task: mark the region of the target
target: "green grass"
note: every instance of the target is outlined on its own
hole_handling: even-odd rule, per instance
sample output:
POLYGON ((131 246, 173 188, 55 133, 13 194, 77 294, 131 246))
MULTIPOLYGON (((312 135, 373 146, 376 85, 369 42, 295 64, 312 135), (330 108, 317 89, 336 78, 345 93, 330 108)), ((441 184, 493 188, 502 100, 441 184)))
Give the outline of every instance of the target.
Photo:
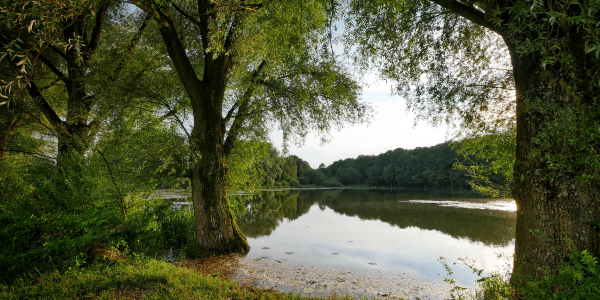
POLYGON ((248 287, 242 287, 233 282, 220 280, 212 277, 203 275, 191 269, 176 266, 162 261, 146 259, 140 259, 122 263, 97 263, 88 268, 74 268, 62 273, 56 272, 34 275, 18 279, 10 285, 0 285, 0 299, 306 299, 292 294, 284 294, 269 290, 261 290, 248 287))

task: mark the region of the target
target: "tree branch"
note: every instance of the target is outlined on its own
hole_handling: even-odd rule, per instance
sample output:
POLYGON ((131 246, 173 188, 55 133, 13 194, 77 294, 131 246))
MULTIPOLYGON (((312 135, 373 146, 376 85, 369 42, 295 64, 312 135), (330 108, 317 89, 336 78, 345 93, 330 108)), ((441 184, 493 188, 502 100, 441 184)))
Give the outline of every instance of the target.
POLYGON ((200 17, 200 23, 199 27, 201 36, 202 45, 204 49, 208 49, 209 39, 209 35, 208 31, 209 25, 209 19, 211 16, 208 11, 214 6, 207 0, 198 0, 198 13, 200 17))
POLYGON ((147 27, 147 24, 151 17, 151 15, 147 14, 142 24, 134 35, 126 51, 124 56, 123 56, 115 69, 112 74, 110 74, 102 86, 106 87, 110 83, 114 82, 118 77, 120 73, 123 69, 125 65, 129 60, 131 58, 131 54, 139 42, 144 31, 147 27))
POLYGON ((480 84, 468 84, 470 85, 465 85, 465 87, 481 87, 497 89, 514 90, 514 88, 511 88, 499 86, 488 85, 480 84))
POLYGON ((177 115, 177 112, 173 110, 166 104, 165 105, 171 114, 175 119, 181 127, 189 140, 191 140, 191 136, 190 134, 181 120, 177 115))
POLYGON ((473 6, 468 6, 454 0, 429 0, 453 12, 474 23, 489 29, 497 33, 502 36, 504 32, 502 28, 496 26, 485 19, 485 13, 478 9, 473 6))
POLYGON ((190 15, 185 12, 179 7, 174 3, 172 3, 173 7, 175 7, 176 10, 187 19, 191 21, 193 23, 199 28, 201 27, 201 23, 190 15))
POLYGON ((87 62, 90 57, 93 56, 98 46, 105 15, 108 7, 106 5, 102 5, 98 10, 95 16, 94 25, 90 39, 90 40, 83 54, 83 60, 87 62))
POLYGON ((35 152, 26 151, 22 150, 8 149, 0 149, 0 152, 11 152, 22 153, 27 154, 40 156, 44 157, 55 160, 57 158, 53 157, 43 154, 35 152))
POLYGON ((51 61, 41 54, 37 55, 37 51, 31 51, 33 55, 37 56, 59 79, 65 83, 67 90, 71 91, 71 87, 72 83, 69 77, 67 76, 56 67, 51 61))
POLYGON ((36 104, 42 113, 50 123, 55 129, 55 130, 60 131, 64 133, 63 122, 60 118, 45 99, 39 90, 35 82, 31 81, 26 87, 35 104, 36 104))
POLYGON ((225 40, 224 45, 224 50, 226 51, 230 50, 230 49, 234 42, 234 38, 235 32, 240 24, 242 19, 238 16, 236 14, 233 18, 231 27, 230 27, 225 40))
POLYGON ((256 12, 259 10, 263 7, 263 3, 253 4, 248 4, 242 5, 237 3, 227 4, 223 4, 218 2, 214 0, 208 0, 220 8, 228 9, 233 8, 238 8, 241 10, 247 10, 251 11, 256 12))
POLYGON ((162 14, 154 8, 152 4, 148 4, 144 2, 146 1, 140 0, 130 0, 130 2, 146 12, 152 16, 161 26, 168 27, 170 26, 169 22, 165 19, 163 14, 162 14))
POLYGON ((67 60, 67 58, 66 54, 56 47, 52 45, 49 45, 50 49, 51 49, 60 56, 64 59, 67 60))
POLYGON ((242 128, 244 122, 249 115, 248 110, 250 102, 251 97, 254 92, 254 85, 266 63, 265 61, 261 61, 257 69, 253 72, 251 80, 250 85, 242 97, 237 101, 229 112, 226 118, 222 120, 223 131, 225 131, 225 127, 227 123, 231 117, 233 113, 234 107, 238 107, 237 113, 232 124, 230 129, 227 133, 227 137, 224 143, 223 149, 225 157, 229 155, 233 149, 235 141, 236 141, 242 128))
POLYGON ((199 79, 189 58, 174 27, 174 26, 167 27, 161 26, 160 31, 169 55, 174 66, 190 100, 195 115, 200 116, 202 109, 199 101, 202 99, 201 91, 199 87, 203 86, 203 82, 199 79))
POLYGON ((127 208, 125 207, 124 198, 120 188, 117 183, 114 177, 112 170, 108 161, 100 150, 101 149, 96 149, 105 163, 111 179, 119 195, 122 212, 123 216, 123 220, 126 221, 127 217, 127 208))
POLYGON ((57 83, 61 81, 60 79, 54 79, 51 83, 45 86, 40 89, 42 91, 44 91, 48 89, 57 85, 57 83))
POLYGON ((32 117, 44 127, 49 131, 52 132, 52 128, 48 127, 40 118, 32 113, 21 108, 17 106, 16 109, 32 117))

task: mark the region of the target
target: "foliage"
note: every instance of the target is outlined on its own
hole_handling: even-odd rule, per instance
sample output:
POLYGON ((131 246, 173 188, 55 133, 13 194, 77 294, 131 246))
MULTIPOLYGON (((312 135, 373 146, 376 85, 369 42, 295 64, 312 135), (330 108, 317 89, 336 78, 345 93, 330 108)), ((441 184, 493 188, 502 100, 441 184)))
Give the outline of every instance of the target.
POLYGON ((127 243, 129 250, 135 253, 150 256, 160 255, 166 251, 177 250, 184 249, 187 255, 194 256, 195 244, 196 237, 194 227, 194 218, 192 210, 184 207, 178 208, 172 205, 172 201, 157 199, 150 201, 144 201, 144 205, 137 206, 130 214, 130 219, 123 233, 124 238, 127 243))
POLYGON ((447 273, 447 274, 448 275, 444 276, 443 281, 453 286, 453 287, 450 294, 451 298, 452 299, 456 299, 460 300, 467 299, 466 296, 467 297, 465 290, 468 290, 465 288, 457 285, 457 281, 453 279, 453 272, 451 268, 447 263, 444 257, 440 257, 438 260, 442 265, 447 273))
POLYGON ((163 120, 152 115, 140 115, 134 116, 123 115, 113 118, 102 133, 102 139, 97 142, 90 156, 100 171, 99 176, 112 176, 114 180, 113 185, 115 194, 119 193, 124 196, 147 192, 157 189, 174 188, 188 188, 188 180, 184 178, 189 158, 189 148, 184 138, 178 130, 178 125, 163 120))
MULTIPOLYGON (((474 294, 465 294, 465 288, 460 287, 452 278, 452 271, 443 257, 439 259, 449 275, 443 280, 452 285, 452 299, 480 299, 484 300, 533 299, 597 299, 600 295, 600 267, 598 263, 598 258, 593 256, 590 252, 584 250, 580 252, 572 248, 570 253, 563 253, 565 259, 555 275, 547 267, 545 277, 541 279, 528 281, 527 285, 522 285, 515 288, 509 281, 511 275, 508 271, 505 275, 496 270, 487 276, 482 276, 484 270, 476 268, 473 263, 465 259, 459 258, 465 266, 469 267, 479 278, 474 294)), ((519 278, 520 274, 516 273, 511 276, 519 278)))
POLYGON ((529 281, 525 286, 520 286, 518 292, 522 297, 536 299, 545 299, 549 298, 556 299, 596 299, 600 297, 600 266, 596 257, 586 250, 580 252, 572 248, 572 252, 564 254, 565 259, 557 274, 553 274, 549 269, 545 270, 546 275, 543 281, 529 281))
POLYGON ((259 163, 268 157, 267 151, 268 144, 261 142, 240 140, 230 155, 228 162, 229 166, 228 191, 229 204, 233 213, 237 211, 249 200, 248 194, 255 194, 262 185, 262 181, 266 174, 263 168, 259 167, 259 163))
POLYGON ((351 1, 346 22, 348 32, 344 40, 354 60, 366 69, 375 69, 380 72, 381 78, 391 79, 395 87, 395 91, 407 101, 409 109, 417 113, 417 119, 425 119, 433 123, 478 124, 489 122, 497 117, 514 114, 514 81, 508 52, 501 37, 491 31, 468 20, 431 1, 424 0, 410 1, 351 1))
POLYGON ((125 295, 129 297, 159 299, 288 299, 306 299, 292 294, 277 293, 271 290, 265 290, 243 287, 231 281, 223 281, 208 275, 204 275, 196 270, 185 267, 181 267, 162 261, 147 259, 131 259, 121 263, 97 263, 88 268, 76 269, 70 269, 65 272, 52 272, 23 277, 15 281, 12 285, 0 284, 0 298, 7 299, 66 299, 71 297, 84 298, 112 299, 119 298, 125 295))
POLYGON ((59 170, 47 161, 39 161, 28 166, 28 171, 24 179, 31 188, 25 189, 2 202, 0 221, 1 225, 0 238, 4 245, 0 251, 0 263, 2 267, 2 280, 13 280, 16 274, 31 273, 36 269, 42 271, 80 266, 85 263, 89 247, 94 244, 105 242, 116 242, 112 235, 114 227, 122 222, 119 202, 117 198, 103 196, 103 184, 100 178, 94 177, 84 161, 72 159, 59 170))
POLYGON ((458 155, 462 157, 461 161, 455 163, 454 166, 457 170, 465 171, 471 179, 469 181, 469 185, 475 190, 492 197, 500 197, 498 196, 510 197, 513 183, 513 170, 515 161, 516 145, 516 138, 514 128, 506 130, 490 130, 483 134, 473 134, 457 143, 452 144, 458 155))
POLYGON ((0 62, 4 63, 18 58, 17 65, 20 70, 19 74, 12 80, 8 81, 2 80, 0 90, 0 97, 6 98, 15 91, 23 88, 31 77, 33 68, 41 62, 39 54, 49 47, 55 47, 64 49, 76 47, 82 44, 82 36, 78 35, 69 38, 65 41, 60 41, 65 24, 86 14, 93 13, 97 8, 99 1, 73 0, 57 2, 53 1, 5 0, 0 2, 0 28, 2 28, 2 46, 0 50, 0 62))
POLYGON ((411 150, 407 150, 400 148, 375 156, 367 156, 361 155, 354 159, 348 159, 336 161, 322 170, 323 173, 336 178, 344 185, 364 185, 386 187, 419 188, 444 188, 467 189, 468 185, 464 173, 453 169, 452 165, 457 161, 457 155, 448 144, 443 143, 432 147, 421 147, 411 150))
POLYGON ((313 170, 307 162, 294 155, 285 156, 281 156, 278 150, 272 145, 272 144, 268 143, 264 145, 268 148, 268 155, 261 159, 258 166, 263 172, 261 186, 269 188, 276 187, 298 187, 302 184, 304 185, 309 184, 313 181, 308 182, 308 180, 303 176, 310 176, 313 170))
POLYGON ((503 132, 481 136, 472 136, 462 141, 453 143, 453 146, 444 143, 431 147, 426 147, 407 150, 400 148, 375 156, 360 156, 337 161, 328 166, 323 165, 314 171, 304 160, 292 155, 280 158, 278 150, 271 146, 269 158, 262 160, 261 165, 265 173, 263 179, 263 187, 276 187, 315 186, 334 187, 363 185, 368 186, 407 188, 467 189, 472 188, 485 194, 496 197, 510 192, 510 185, 506 183, 505 178, 511 181, 514 156, 510 151, 514 144, 514 135, 503 132), (470 181, 465 175, 465 170, 472 179, 470 181), (453 151, 452 147, 457 147, 457 152, 453 151), (457 162, 462 157, 462 162, 457 162))

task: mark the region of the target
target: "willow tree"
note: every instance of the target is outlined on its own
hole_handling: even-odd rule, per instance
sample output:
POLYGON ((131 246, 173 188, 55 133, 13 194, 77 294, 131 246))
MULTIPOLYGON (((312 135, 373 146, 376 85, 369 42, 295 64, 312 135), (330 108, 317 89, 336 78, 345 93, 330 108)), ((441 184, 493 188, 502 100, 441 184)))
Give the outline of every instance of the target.
POLYGON ((600 3, 596 1, 556 1, 510 0, 471 1, 451 0, 410 0, 402 1, 358 0, 350 2, 353 31, 350 42, 357 42, 362 61, 380 63, 383 76, 397 80, 399 91, 409 97, 412 107, 435 121, 447 117, 470 123, 482 121, 493 111, 511 107, 512 100, 515 104, 517 146, 515 155, 513 195, 518 208, 514 269, 526 277, 544 277, 544 270, 556 271, 568 249, 586 250, 598 257, 600 253, 600 179, 599 175, 600 109, 598 98, 600 91, 600 54, 600 3), (377 55, 377 59, 369 59, 369 55, 377 55))
POLYGON ((26 90, 37 107, 53 130, 58 141, 58 158, 77 154, 81 155, 86 152, 93 141, 105 116, 98 112, 101 100, 105 100, 107 92, 118 80, 132 82, 131 78, 136 76, 121 76, 124 69, 129 68, 132 54, 138 44, 150 18, 139 16, 133 17, 129 20, 119 19, 115 14, 121 6, 117 1, 94 0, 44 1, 34 1, 28 0, 4 1, 0 2, 0 62, 3 69, 1 79, 0 96, 8 98, 18 91, 26 90))
POLYGON ((323 133, 344 124, 364 121, 368 114, 368 107, 358 101, 359 86, 347 75, 328 52, 321 47, 324 29, 327 23, 329 1, 321 1, 168 1, 132 0, 134 4, 152 16, 158 25, 165 48, 180 79, 192 108, 193 126, 189 140, 192 153, 191 172, 192 198, 198 244, 203 253, 220 253, 246 251, 250 248, 245 238, 232 217, 227 198, 228 159, 237 143, 248 137, 264 137, 269 128, 280 126, 286 138, 303 138, 311 129, 323 133))

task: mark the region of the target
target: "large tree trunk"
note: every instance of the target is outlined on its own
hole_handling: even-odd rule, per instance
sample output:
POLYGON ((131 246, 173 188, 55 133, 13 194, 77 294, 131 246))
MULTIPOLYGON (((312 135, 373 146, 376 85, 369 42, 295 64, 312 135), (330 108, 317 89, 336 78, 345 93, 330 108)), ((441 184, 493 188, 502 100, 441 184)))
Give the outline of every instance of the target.
MULTIPOLYGON (((230 152, 225 145, 225 136, 226 128, 223 116, 223 104, 227 82, 227 76, 230 69, 231 55, 221 55, 215 58, 212 53, 205 54, 203 76, 199 79, 178 36, 171 21, 165 21, 160 30, 161 34, 169 55, 190 100, 193 112, 194 124, 190 140, 190 149, 192 153, 192 196, 196 231, 198 244, 202 255, 219 254, 248 251, 250 248, 244 235, 235 222, 228 203, 227 188, 228 179, 227 158, 230 152)), ((229 131, 228 141, 235 139, 237 133, 229 131)), ((203 24, 201 31, 208 30, 208 21, 204 19, 203 24)), ((231 42, 226 42, 226 47, 230 46, 231 42)), ((234 26, 238 21, 233 21, 234 26)))
MULTIPOLYGON (((226 80, 218 80, 211 85, 198 86, 202 99, 198 105, 202 106, 201 110, 194 111, 194 128, 190 145, 193 152, 201 154, 199 160, 193 163, 192 170, 192 193, 197 239, 202 254, 223 254, 235 252, 247 252, 250 248, 244 235, 239 228, 235 221, 228 202, 227 187, 228 180, 227 153, 224 149, 224 135, 222 123, 222 106, 226 80)), ((212 75, 218 75, 218 70, 212 75)))
POLYGON ((203 152, 199 161, 193 166, 192 173, 192 194, 197 240, 202 255, 225 254, 235 252, 247 252, 250 248, 244 235, 239 228, 234 219, 228 202, 227 189, 227 167, 225 162, 220 158, 218 153, 213 151, 213 153, 209 153, 203 152))
MULTIPOLYGON (((518 53, 509 45, 515 78, 517 99, 517 147, 513 193, 517 206, 517 216, 515 258, 513 281, 517 285, 530 279, 542 279, 546 268, 553 274, 557 271, 570 249, 587 250, 596 256, 600 257, 600 232, 597 223, 600 218, 600 183, 597 176, 587 181, 582 180, 581 174, 585 170, 577 169, 567 171, 555 168, 549 163, 548 158, 564 151, 567 139, 582 138, 578 136, 563 136, 541 146, 539 138, 544 134, 549 134, 548 122, 557 120, 556 116, 571 110, 577 115, 591 113, 594 105, 581 100, 569 98, 560 82, 573 82, 568 79, 563 80, 559 71, 552 68, 542 69, 540 60, 535 54, 523 55, 518 53)), ((574 162, 581 158, 578 153, 569 152, 564 160, 574 162)), ((574 124, 560 124, 566 127, 574 124)), ((578 124, 576 126, 584 126, 588 124, 578 124)))

